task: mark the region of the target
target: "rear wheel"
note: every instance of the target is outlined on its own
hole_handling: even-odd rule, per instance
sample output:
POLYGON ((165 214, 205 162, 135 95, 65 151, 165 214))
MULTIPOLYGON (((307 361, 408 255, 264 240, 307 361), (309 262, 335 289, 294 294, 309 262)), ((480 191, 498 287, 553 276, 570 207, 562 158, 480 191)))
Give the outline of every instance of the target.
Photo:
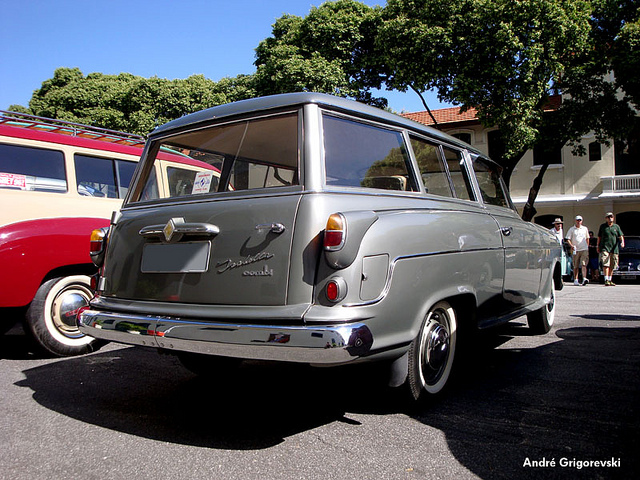
POLYGON ((434 305, 426 316, 419 333, 410 346, 409 353, 408 377, 407 381, 412 397, 417 400, 426 394, 438 394, 445 386, 450 376, 455 354, 457 333, 457 323, 455 311, 448 303, 443 301, 434 305))
POLYGON ((48 354, 59 356, 69 356, 89 353, 100 347, 103 343, 81 333, 76 324, 76 319, 79 309, 88 305, 93 295, 91 290, 89 277, 81 275, 76 276, 60 277, 49 280, 41 285, 27 310, 25 317, 25 329, 32 338, 37 348, 48 354))
POLYGON ((555 296, 553 287, 551 287, 549 302, 541 308, 526 315, 530 331, 534 334, 545 334, 549 332, 554 322, 555 314, 555 296))

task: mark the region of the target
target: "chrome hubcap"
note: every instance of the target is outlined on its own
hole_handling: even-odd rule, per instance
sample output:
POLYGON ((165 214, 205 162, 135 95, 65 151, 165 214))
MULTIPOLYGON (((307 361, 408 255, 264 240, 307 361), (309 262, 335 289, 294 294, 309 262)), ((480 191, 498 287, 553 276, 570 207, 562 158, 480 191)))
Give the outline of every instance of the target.
POLYGON ((90 290, 81 286, 77 285, 62 291, 55 300, 52 307, 52 316, 53 322, 57 330, 68 337, 76 337, 82 335, 77 327, 76 321, 79 311, 83 307, 88 306, 91 295, 90 290))
POLYGON ((439 380, 445 370, 450 352, 450 334, 448 328, 448 324, 445 313, 439 311, 433 313, 429 320, 429 324, 425 330, 423 337, 422 348, 422 374, 426 385, 433 385, 439 380))

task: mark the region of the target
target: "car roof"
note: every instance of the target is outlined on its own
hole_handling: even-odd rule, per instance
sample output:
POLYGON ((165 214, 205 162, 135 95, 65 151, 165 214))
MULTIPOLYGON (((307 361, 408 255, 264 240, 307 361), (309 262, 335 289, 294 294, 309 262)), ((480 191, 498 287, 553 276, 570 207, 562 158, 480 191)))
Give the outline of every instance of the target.
POLYGON ((375 107, 341 97, 320 93, 301 92, 268 96, 249 99, 217 106, 181 117, 156 128, 150 135, 151 138, 169 133, 175 130, 180 130, 201 124, 229 117, 273 110, 280 110, 289 107, 298 107, 305 104, 316 104, 330 109, 352 114, 373 120, 380 121, 416 132, 426 134, 439 140, 461 147, 486 158, 482 153, 467 144, 436 129, 406 118, 375 107))

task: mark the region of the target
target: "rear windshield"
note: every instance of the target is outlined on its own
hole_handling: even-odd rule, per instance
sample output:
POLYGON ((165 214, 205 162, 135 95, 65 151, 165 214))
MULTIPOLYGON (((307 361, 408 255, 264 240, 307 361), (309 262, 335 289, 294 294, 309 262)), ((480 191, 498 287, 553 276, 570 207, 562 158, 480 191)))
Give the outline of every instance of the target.
POLYGON ((298 113, 290 113, 263 118, 247 120, 195 130, 166 138, 153 147, 148 161, 153 162, 153 169, 145 168, 146 176, 140 180, 146 185, 131 201, 145 201, 157 199, 203 195, 221 192, 287 187, 299 184, 298 113))

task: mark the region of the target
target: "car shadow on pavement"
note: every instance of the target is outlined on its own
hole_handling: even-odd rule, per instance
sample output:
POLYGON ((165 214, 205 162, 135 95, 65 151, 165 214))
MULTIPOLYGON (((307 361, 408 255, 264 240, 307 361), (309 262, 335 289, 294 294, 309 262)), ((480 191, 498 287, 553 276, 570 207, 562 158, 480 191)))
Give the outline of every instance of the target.
POLYGON ((26 378, 17 384, 32 390, 34 399, 43 406, 83 422, 137 436, 173 443, 220 449, 263 449, 283 442, 287 437, 338 421, 357 428, 361 423, 350 414, 404 414, 445 434, 450 451, 459 463, 481 478, 513 478, 556 477, 623 478, 639 470, 635 447, 640 426, 640 328, 583 327, 558 330, 550 333, 560 340, 533 348, 509 348, 509 340, 526 333, 517 325, 503 328, 481 340, 463 357, 454 381, 446 393, 435 400, 417 404, 405 403, 397 389, 386 388, 380 370, 369 366, 318 369, 300 365, 245 362, 233 375, 207 378, 195 376, 182 367, 175 357, 140 348, 109 349, 87 356, 65 359, 23 371, 26 378), (526 461, 562 459, 583 461, 621 459, 622 468, 579 470, 571 467, 541 468, 526 467, 526 461))
MULTIPOLYGON (((413 418, 445 433, 450 451, 459 462, 481 478, 638 478, 640 470, 636 447, 640 428, 640 328, 578 327, 555 330, 551 333, 561 340, 534 348, 523 349, 515 348, 489 348, 486 342, 479 342, 474 350, 468 354, 446 396, 412 414, 413 418), (619 459, 620 464, 605 468, 578 468, 578 462, 619 459), (555 466, 536 468, 528 465, 544 460, 555 461, 555 466)), ((519 328, 507 325, 497 336, 512 335, 519 328)), ((640 316, 628 316, 627 321, 640 321, 640 316)))
POLYGON ((374 379, 375 387, 365 378, 348 378, 352 370, 357 375, 370 375, 369 369, 319 369, 302 365, 247 361, 231 374, 207 377, 199 377, 186 370, 173 355, 162 355, 151 349, 137 348, 119 348, 84 356, 64 359, 23 371, 26 378, 16 384, 33 390, 33 399, 47 408, 87 423, 134 435, 173 443, 223 449, 262 449, 278 444, 291 435, 333 422, 357 423, 345 417, 343 398, 352 398, 357 384, 362 383, 364 390, 384 393, 384 387, 374 379))

